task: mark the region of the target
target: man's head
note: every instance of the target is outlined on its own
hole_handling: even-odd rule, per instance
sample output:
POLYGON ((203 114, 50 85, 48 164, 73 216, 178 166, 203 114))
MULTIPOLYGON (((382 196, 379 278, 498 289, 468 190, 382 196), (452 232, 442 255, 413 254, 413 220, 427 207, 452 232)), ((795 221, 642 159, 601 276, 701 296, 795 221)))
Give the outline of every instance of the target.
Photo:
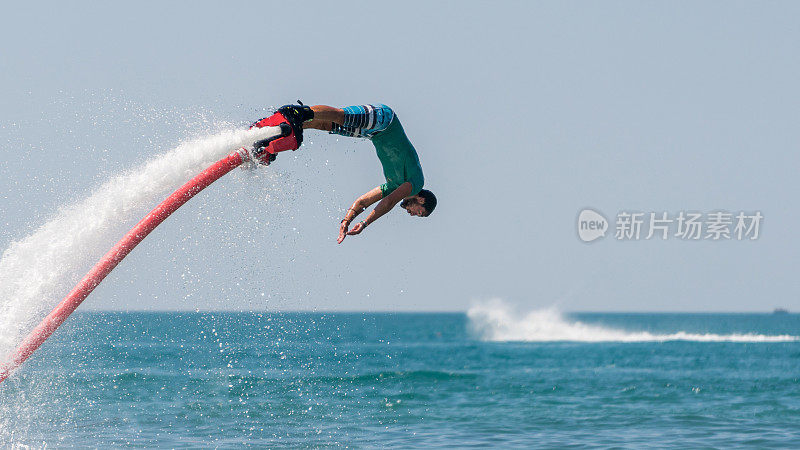
POLYGON ((405 209, 411 216, 427 217, 432 213, 436 206, 437 200, 434 194, 428 190, 422 189, 417 195, 404 199, 401 203, 401 207, 405 209))

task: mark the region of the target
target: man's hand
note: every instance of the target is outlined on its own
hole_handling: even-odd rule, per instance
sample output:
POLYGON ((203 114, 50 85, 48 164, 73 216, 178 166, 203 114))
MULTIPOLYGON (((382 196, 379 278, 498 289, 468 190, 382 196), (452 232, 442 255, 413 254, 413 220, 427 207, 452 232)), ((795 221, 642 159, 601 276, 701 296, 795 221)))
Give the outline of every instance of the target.
POLYGON ((362 232, 366 227, 365 223, 363 221, 358 223, 352 228, 352 229, 345 234, 349 235, 356 235, 362 232))
POLYGON ((339 243, 340 245, 345 238, 348 233, 348 224, 347 222, 343 220, 340 225, 339 235, 337 241, 338 245, 339 243))
MULTIPOLYGON (((382 191, 380 187, 376 187, 360 197, 356 201, 351 208, 350 207, 341 223, 337 243, 341 244, 347 235, 352 235, 359 234, 366 226, 362 223, 356 224, 352 231, 348 232, 348 227, 352 221, 368 207, 373 204, 380 201, 382 197, 382 191)), ((371 212, 368 218, 370 223, 375 222, 371 212)), ((410 183, 406 183, 411 190, 410 183)))

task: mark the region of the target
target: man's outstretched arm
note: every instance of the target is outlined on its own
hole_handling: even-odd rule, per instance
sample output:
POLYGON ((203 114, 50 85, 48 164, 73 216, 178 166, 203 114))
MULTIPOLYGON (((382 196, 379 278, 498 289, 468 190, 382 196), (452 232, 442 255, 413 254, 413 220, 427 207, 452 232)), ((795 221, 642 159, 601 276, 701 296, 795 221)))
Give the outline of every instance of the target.
POLYGON ((348 228, 353 219, 365 210, 369 206, 381 200, 382 194, 380 187, 376 187, 358 198, 348 210, 340 225, 340 230, 337 242, 341 243, 344 239, 348 231, 348 228))
POLYGON ((339 244, 344 240, 346 235, 356 235, 360 233, 370 224, 374 222, 388 212, 403 199, 411 194, 412 186, 410 182, 405 182, 391 193, 382 199, 381 189, 377 187, 359 198, 348 211, 346 217, 341 223, 339 237, 337 241, 339 244), (356 224, 353 229, 348 231, 349 223, 367 207, 379 200, 378 204, 365 220, 356 224))

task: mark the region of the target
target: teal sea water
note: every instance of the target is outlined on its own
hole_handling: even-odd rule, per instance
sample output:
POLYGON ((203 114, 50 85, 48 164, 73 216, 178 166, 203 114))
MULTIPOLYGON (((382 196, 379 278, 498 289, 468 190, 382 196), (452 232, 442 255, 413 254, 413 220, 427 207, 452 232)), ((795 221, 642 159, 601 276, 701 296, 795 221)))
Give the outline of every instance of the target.
POLYGON ((559 314, 551 311, 516 316, 489 310, 458 314, 328 313, 76 313, 26 365, 0 386, 0 446, 159 447, 393 446, 636 447, 647 445, 674 447, 800 447, 800 314, 559 314))

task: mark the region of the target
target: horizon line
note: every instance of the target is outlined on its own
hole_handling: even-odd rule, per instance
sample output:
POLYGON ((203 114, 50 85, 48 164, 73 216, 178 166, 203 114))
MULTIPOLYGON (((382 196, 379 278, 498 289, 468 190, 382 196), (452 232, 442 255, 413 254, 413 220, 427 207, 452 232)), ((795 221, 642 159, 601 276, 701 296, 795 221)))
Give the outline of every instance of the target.
MULTIPOLYGON (((352 310, 348 309, 334 310, 294 309, 256 310, 194 309, 85 309, 77 312, 98 313, 165 313, 170 312, 183 313, 303 313, 334 314, 338 313, 367 314, 466 314, 469 310, 352 310)), ((785 309, 779 309, 770 311, 759 310, 747 311, 728 311, 718 310, 696 311, 680 311, 658 310, 649 311, 641 310, 609 310, 605 311, 587 310, 559 311, 565 314, 756 314, 771 315, 800 314, 800 312, 789 311, 785 309)))

